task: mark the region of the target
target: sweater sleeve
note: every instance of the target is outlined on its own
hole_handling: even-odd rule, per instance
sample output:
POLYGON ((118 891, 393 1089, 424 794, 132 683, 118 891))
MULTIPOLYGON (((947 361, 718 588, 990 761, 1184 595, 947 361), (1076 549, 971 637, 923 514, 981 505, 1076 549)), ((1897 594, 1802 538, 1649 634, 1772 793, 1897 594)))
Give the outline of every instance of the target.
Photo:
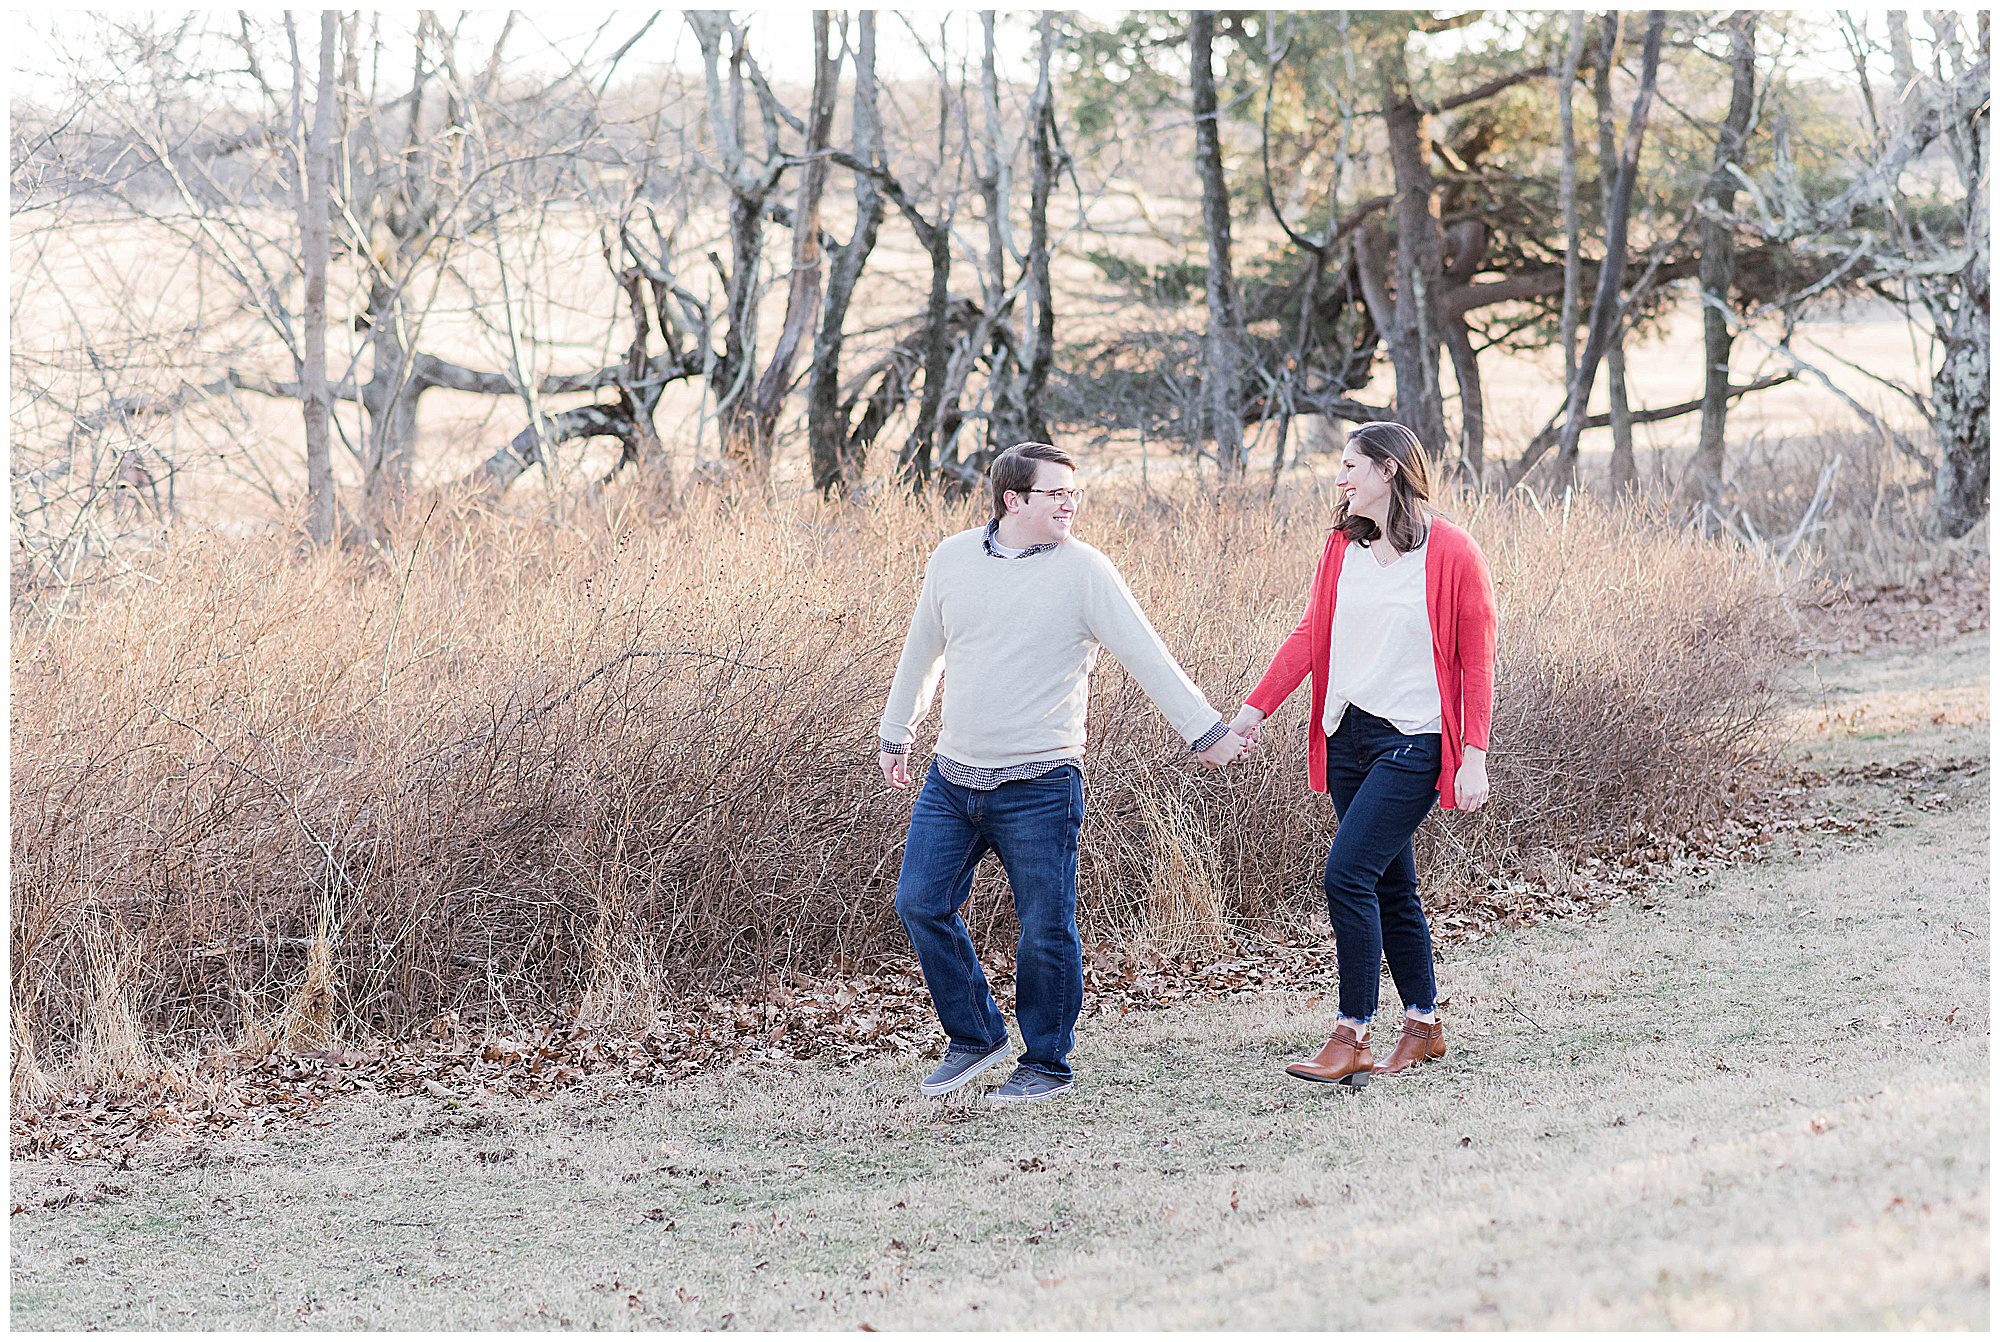
POLYGON ((1483 750, 1488 748, 1494 696, 1497 631, 1497 605, 1490 571, 1481 551, 1468 537, 1465 561, 1459 570, 1456 599, 1457 650, 1462 698, 1462 733, 1464 745, 1483 750))
POLYGON ((945 637, 938 596, 937 559, 934 553, 926 572, 898 663, 878 732, 882 744, 906 746, 914 739, 916 726, 926 718, 944 668, 945 637))
POLYGON ((1116 658, 1185 740, 1194 745, 1211 732, 1222 720, 1162 642, 1117 569, 1106 559, 1093 564, 1085 600, 1085 622, 1092 636, 1116 658))
POLYGON ((1330 542, 1317 567, 1310 587, 1306 609, 1295 628, 1280 646, 1264 675, 1244 701, 1268 717, 1274 713, 1306 677, 1312 665, 1311 626, 1333 549, 1330 542))

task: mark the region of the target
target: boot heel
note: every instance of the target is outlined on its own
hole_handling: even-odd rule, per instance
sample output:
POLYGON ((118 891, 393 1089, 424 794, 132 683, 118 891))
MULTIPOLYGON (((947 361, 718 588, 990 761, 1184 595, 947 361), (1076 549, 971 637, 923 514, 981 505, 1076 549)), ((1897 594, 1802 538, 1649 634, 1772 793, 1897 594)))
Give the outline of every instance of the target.
POLYGON ((1371 1075, 1368 1071, 1352 1073, 1339 1079, 1335 1084, 1357 1090, 1365 1088, 1369 1083, 1371 1075))

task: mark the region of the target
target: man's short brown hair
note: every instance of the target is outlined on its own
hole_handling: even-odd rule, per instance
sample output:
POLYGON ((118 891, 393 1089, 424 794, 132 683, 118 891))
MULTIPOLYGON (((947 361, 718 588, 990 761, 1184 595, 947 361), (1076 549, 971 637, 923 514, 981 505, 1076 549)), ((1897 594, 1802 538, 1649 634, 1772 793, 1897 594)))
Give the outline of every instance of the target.
POLYGON ((1075 462, 1068 454, 1048 443, 1031 441, 1017 444, 1007 449, 994 458, 989 470, 995 520, 1002 519, 1007 515, 1005 496, 1008 490, 1025 495, 1033 487, 1039 463, 1047 462, 1075 469, 1075 462))

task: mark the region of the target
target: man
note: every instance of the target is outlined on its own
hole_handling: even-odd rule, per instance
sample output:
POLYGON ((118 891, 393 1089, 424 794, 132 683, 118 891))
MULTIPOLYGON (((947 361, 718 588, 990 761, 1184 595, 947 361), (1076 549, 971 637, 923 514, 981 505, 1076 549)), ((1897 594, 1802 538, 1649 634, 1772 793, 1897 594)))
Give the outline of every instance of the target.
POLYGON ((1047 443, 1023 443, 999 455, 989 471, 994 517, 985 526, 944 539, 929 562, 880 727, 880 765, 888 787, 908 787, 907 751, 943 675, 943 720, 931 767, 915 803, 895 900, 950 1046, 942 1062, 919 1086, 925 1095, 950 1094, 1005 1058, 1007 1030, 959 913, 981 857, 995 850, 1006 869, 1021 927, 1016 972, 1016 1012, 1026 1047, 1011 1078, 987 1096, 996 1103, 1044 1100, 1072 1089, 1068 1058, 1082 998, 1082 959, 1075 912, 1088 682, 1100 647, 1110 649, 1206 765, 1217 768, 1237 760, 1249 743, 1227 727, 1161 642, 1116 569, 1101 552, 1070 535, 1080 498, 1072 458, 1047 443))

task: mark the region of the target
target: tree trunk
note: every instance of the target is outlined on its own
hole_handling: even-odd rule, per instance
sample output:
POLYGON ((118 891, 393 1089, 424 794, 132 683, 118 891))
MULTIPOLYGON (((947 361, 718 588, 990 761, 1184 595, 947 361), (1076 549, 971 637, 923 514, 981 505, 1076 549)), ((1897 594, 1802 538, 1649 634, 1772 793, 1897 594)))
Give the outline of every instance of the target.
MULTIPOLYGON (((1011 219, 1013 145, 1008 143, 1000 105, 995 11, 981 11, 982 45, 980 77, 985 126, 984 166, 977 180, 986 218, 987 245, 985 270, 979 275, 985 312, 970 342, 975 349, 990 349, 987 388, 987 456, 1040 435, 1030 428, 1026 371, 1019 358, 1023 342, 1016 340, 1011 328, 1013 305, 1008 277, 1010 259, 1016 256, 1011 219)), ((1038 82, 1026 133, 1039 139, 1042 87, 1038 82)), ((1029 297, 1028 344, 1032 345, 1034 295, 1029 297)), ((1026 282, 1033 283, 1034 267, 1030 258, 1023 257, 1026 282)), ((1039 243, 1046 249, 1045 199, 1039 243)))
MULTIPOLYGON (((952 206, 943 207, 934 219, 925 219, 899 186, 893 197, 927 253, 932 273, 923 331, 923 386, 916 420, 899 454, 898 475, 913 488, 923 487, 946 462, 945 438, 957 425, 956 393, 949 395, 954 336, 949 288, 951 261, 950 245, 952 206)), ((950 77, 940 70, 936 140, 938 161, 943 163, 948 148, 952 109, 952 93, 950 77)))
POLYGON ((1570 12, 1568 41, 1563 63, 1558 72, 1558 103, 1561 138, 1561 160, 1559 182, 1559 206, 1562 218, 1564 241, 1563 287, 1559 320, 1558 336, 1563 358, 1564 385, 1567 389, 1576 374, 1578 310, 1582 268, 1581 237, 1577 198, 1577 149, 1574 122, 1574 90, 1584 36, 1584 16, 1580 10, 1570 12))
POLYGON ((427 386, 417 374, 415 357, 402 340, 404 313, 400 286, 379 273, 371 281, 366 313, 371 361, 371 376, 360 392, 367 421, 367 438, 364 454, 362 514, 370 528, 378 528, 391 517, 405 493, 410 476, 419 401, 427 386))
MULTIPOLYGON (((808 434, 814 487, 822 493, 851 490, 860 484, 865 466, 866 445, 856 440, 839 409, 839 382, 845 320, 854 293, 878 235, 883 212, 882 194, 873 177, 864 172, 855 174, 856 220, 848 242, 835 251, 820 328, 815 342, 808 397, 808 434)), ((875 12, 864 10, 858 13, 853 120, 854 158, 870 166, 875 165, 879 152, 878 89, 875 68, 875 12)))
POLYGON ((1274 491, 1285 467, 1292 422, 1297 413, 1296 402, 1299 383, 1305 369, 1326 261, 1325 247, 1310 249, 1306 275, 1302 288, 1299 312, 1290 353, 1283 371, 1282 398, 1270 472, 1271 486, 1274 491))
POLYGON ((1027 262, 1028 332, 1023 400, 1028 438, 1047 442, 1051 436, 1043 408, 1047 384, 1053 364, 1055 317, 1050 267, 1048 213, 1056 175, 1056 126, 1051 71, 1056 42, 1053 12, 1045 10, 1041 12, 1037 86, 1031 113, 1031 159, 1030 238, 1027 262))
POLYGON ((1237 362, 1240 346, 1237 301, 1231 268, 1229 201, 1219 145, 1218 103, 1211 63, 1215 14, 1211 11, 1193 11, 1189 23, 1192 99, 1195 127, 1196 166, 1201 188, 1203 219, 1207 251, 1206 297, 1208 321, 1202 387, 1204 433, 1212 442, 1217 467, 1224 478, 1240 478, 1247 464, 1242 431, 1237 362))
POLYGON ((752 397, 743 458, 755 481, 769 485, 774 467, 776 426, 782 403, 791 386, 793 366, 820 307, 822 280, 819 215, 828 166, 825 158, 839 82, 840 56, 830 48, 828 10, 812 11, 815 59, 813 84, 803 154, 805 158, 792 217, 792 254, 786 310, 776 347, 752 397))
POLYGON ((722 348, 709 375, 723 457, 759 479, 751 381, 755 370, 758 328, 758 302, 766 204, 785 166, 777 137, 779 117, 764 88, 745 78, 746 67, 753 67, 744 30, 726 11, 686 11, 684 15, 702 54, 706 107, 720 176, 729 194, 730 262, 724 277, 726 314, 722 348), (746 94, 754 93, 765 120, 764 157, 761 168, 752 168, 744 146, 746 94), (727 79, 723 77, 724 37, 728 38, 727 79))
MULTIPOLYGON (((1601 266, 1589 320, 1589 335, 1575 375, 1569 387, 1556 464, 1558 480, 1574 483, 1579 443, 1594 377, 1622 313, 1621 297, 1631 206, 1643 136, 1657 77, 1665 12, 1649 11, 1639 86, 1628 122, 1615 191, 1605 222, 1605 259, 1601 266)), ((1515 476, 1516 483, 1532 462, 1525 457, 1515 476)))
POLYGON ((949 315, 950 240, 947 228, 932 224, 919 230, 919 239, 930 256, 931 278, 926 314, 922 394, 916 420, 899 456, 899 474, 914 487, 928 482, 935 468, 935 454, 940 432, 952 343, 949 315))
POLYGON ((526 469, 541 462, 543 445, 600 437, 613 437, 630 444, 635 439, 635 427, 628 407, 621 403, 603 403, 557 412, 521 429, 511 441, 473 472, 467 481, 492 498, 504 493, 526 469))
POLYGON ((1704 389, 1698 444, 1685 488, 1692 500, 1718 507, 1722 490, 1732 336, 1728 319, 1735 272, 1735 239, 1728 217, 1734 206, 1737 180, 1731 170, 1741 161, 1755 95, 1755 12, 1738 10, 1728 21, 1731 43, 1731 96, 1703 197, 1709 207, 1701 212, 1697 234, 1700 296, 1702 305, 1704 389))
MULTIPOLYGON (((1625 367, 1624 334, 1622 323, 1607 348, 1605 365, 1612 450, 1609 467, 1609 490, 1614 497, 1634 489, 1637 475, 1625 367)), ((1601 204, 1607 217, 1615 201, 1615 175, 1604 169, 1616 159, 1616 142, 1611 91, 1611 74, 1619 38, 1620 16, 1614 12, 1602 16, 1603 31, 1594 68, 1593 89, 1595 100, 1601 204)))
POLYGON ((1633 433, 1633 417, 1628 398, 1623 334, 1622 329, 1613 339, 1607 351, 1605 363, 1610 427, 1613 441, 1609 469, 1609 489, 1614 498, 1636 488, 1637 478, 1633 433))
POLYGON ((330 212, 329 195, 337 90, 335 67, 339 17, 336 11, 321 12, 317 89, 313 118, 306 145, 301 235, 304 278, 304 355, 299 371, 307 463, 307 533, 313 545, 327 545, 334 534, 335 506, 330 449, 331 392, 327 380, 326 331, 327 281, 330 253, 330 212))
POLYGON ((1466 476, 1476 488, 1484 484, 1484 425, 1483 386, 1469 326, 1463 318, 1453 318, 1444 323, 1445 345, 1450 356, 1459 391, 1461 411, 1461 459, 1466 476))
MULTIPOLYGON (((1959 537, 1972 529, 1989 511, 1991 431, 1990 246, 1990 114, 1983 103, 1971 116, 1964 135, 1951 147, 1966 191, 1965 237, 1969 248, 1968 261, 1948 289, 1951 305, 1948 322, 1939 322, 1943 353, 1931 390, 1933 427, 1940 451, 1933 501, 1933 526, 1944 537, 1959 537)), ((1981 17, 1982 56, 1985 20, 1981 17)))
POLYGON ((1429 165, 1433 153, 1423 112, 1416 101, 1409 78, 1404 35, 1386 44, 1382 68, 1384 115, 1395 186, 1395 290, 1392 323, 1384 332, 1396 380, 1396 416, 1434 454, 1444 451, 1445 434, 1439 364, 1443 335, 1436 299, 1442 284, 1443 241, 1435 185, 1429 165))
POLYGON ((727 459, 755 475, 754 431, 749 399, 756 354, 758 327, 757 304, 763 245, 764 199, 754 194, 732 193, 729 208, 731 263, 725 293, 727 317, 721 354, 716 364, 713 391, 722 450, 727 459))

